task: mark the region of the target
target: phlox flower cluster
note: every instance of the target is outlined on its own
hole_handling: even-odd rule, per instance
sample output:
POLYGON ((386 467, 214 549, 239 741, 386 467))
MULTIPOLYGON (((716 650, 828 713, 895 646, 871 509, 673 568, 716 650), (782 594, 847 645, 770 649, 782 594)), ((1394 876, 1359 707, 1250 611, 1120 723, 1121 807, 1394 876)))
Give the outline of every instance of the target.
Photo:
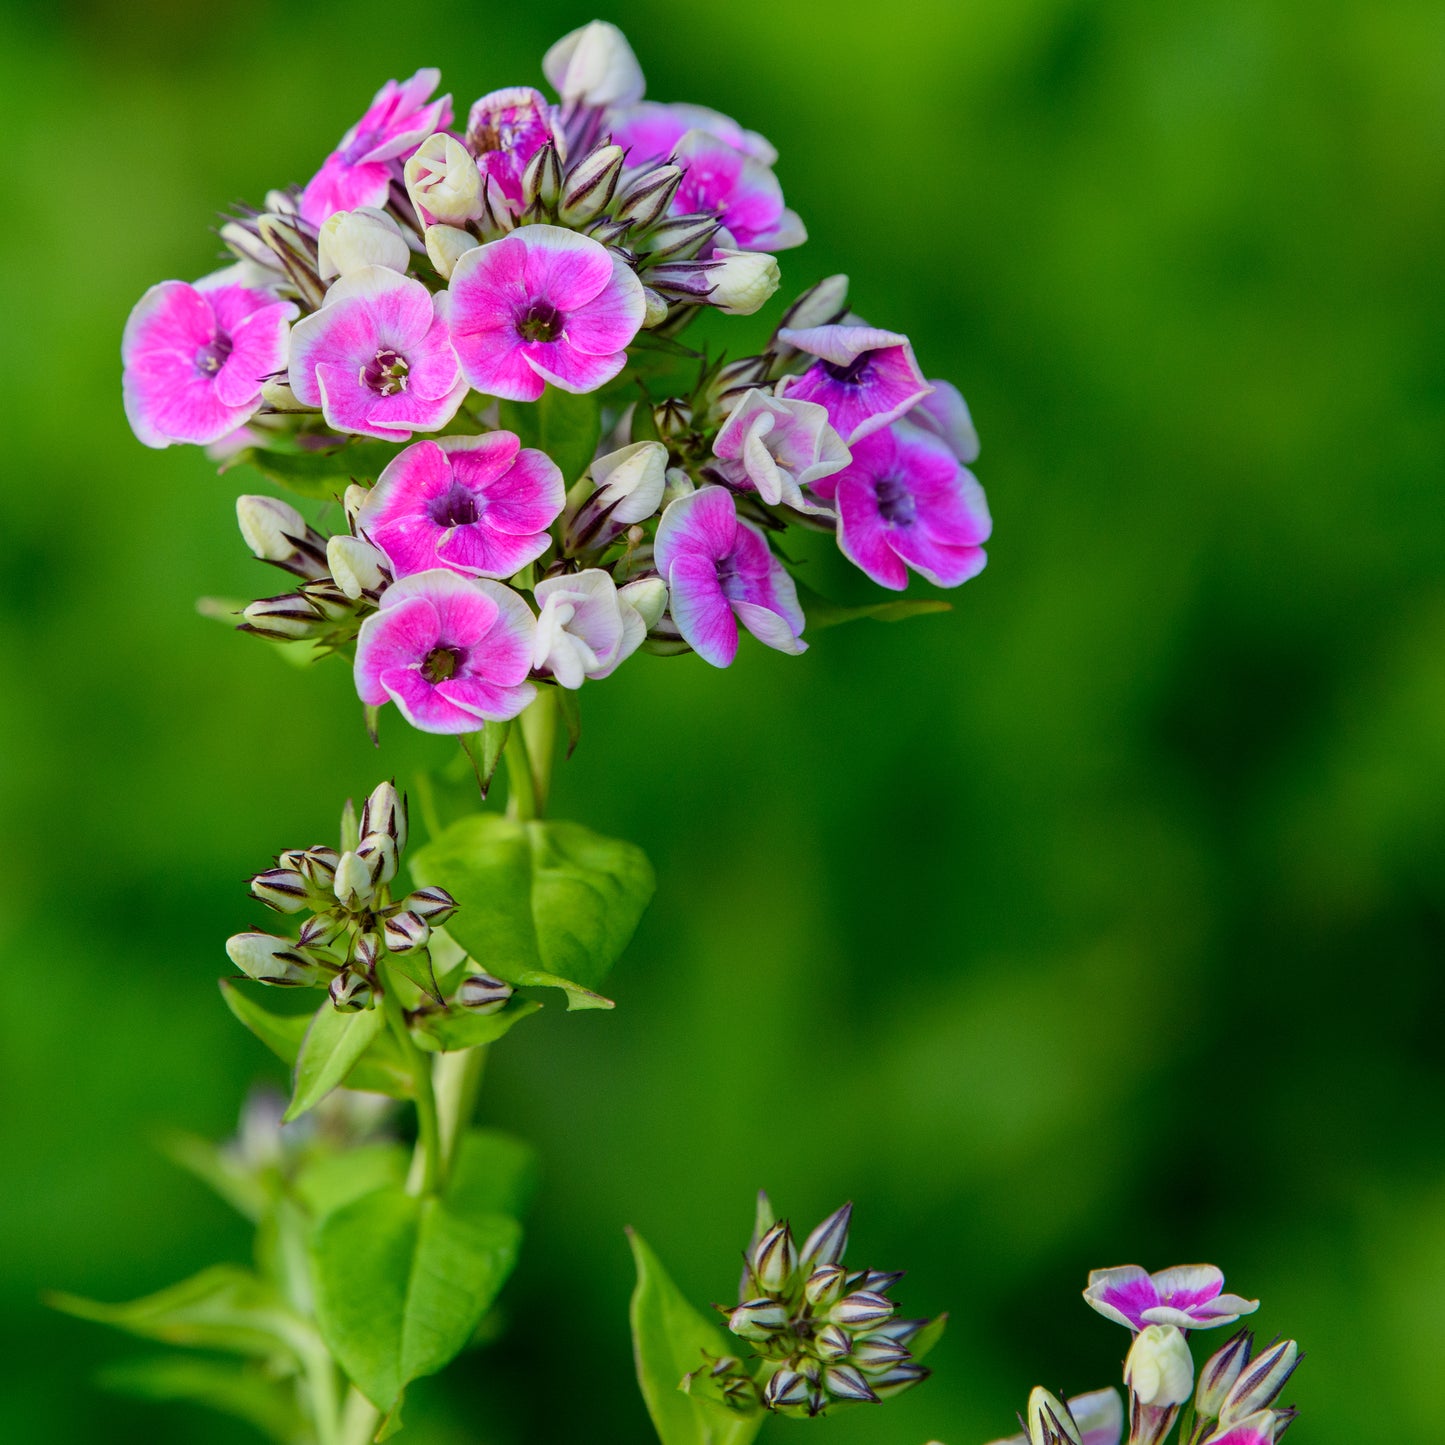
POLYGON ((994 1445, 1119 1445, 1127 1430, 1128 1445, 1160 1445, 1179 1421, 1179 1445, 1274 1445, 1297 1413, 1276 1403, 1302 1357, 1294 1340, 1277 1339, 1259 1353, 1249 1330, 1238 1331, 1196 1371, 1187 1336, 1190 1331, 1231 1325, 1260 1304, 1225 1292, 1223 1274, 1213 1266, 1178 1266, 1150 1274, 1136 1264, 1092 1271, 1083 1297, 1099 1314, 1131 1330, 1132 1342, 1124 1367, 1125 1403, 1116 1389, 1108 1388, 1062 1400, 1040 1386, 1031 1393, 1026 1413, 1019 1416, 1024 1433, 994 1445))
POLYGON ((233 264, 194 283, 163 281, 137 303, 122 340, 125 409, 147 445, 203 444, 226 466, 246 460, 274 479, 342 505, 327 529, 280 499, 244 495, 237 506, 242 533, 256 555, 293 575, 292 590, 245 607, 244 630, 350 658, 365 706, 393 705, 416 728, 463 735, 516 716, 543 687, 571 689, 607 676, 636 651, 694 652, 718 668, 732 663, 744 633, 785 654, 803 652, 806 617, 779 538, 792 525, 832 534, 846 557, 882 588, 903 590, 911 574, 953 588, 981 571, 992 522, 972 466, 979 446, 966 403, 950 383, 926 378, 905 335, 872 326, 850 310, 845 276, 817 283, 789 307, 763 352, 721 364, 677 340, 705 308, 734 316, 757 312, 779 287, 778 253, 806 240, 803 222, 785 204, 770 143, 726 116, 698 105, 648 101, 638 60, 617 28, 595 21, 553 45, 541 67, 557 99, 527 85, 496 90, 458 111, 433 69, 386 84, 309 180, 227 220, 220 230, 233 264), (598 439, 587 455, 557 447, 532 407, 598 439))

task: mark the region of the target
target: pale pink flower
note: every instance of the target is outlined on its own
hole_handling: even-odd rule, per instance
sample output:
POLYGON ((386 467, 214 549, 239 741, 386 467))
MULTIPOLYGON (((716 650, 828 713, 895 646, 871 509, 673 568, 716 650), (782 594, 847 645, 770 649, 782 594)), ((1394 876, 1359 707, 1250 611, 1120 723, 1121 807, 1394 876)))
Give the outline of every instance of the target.
POLYGON ((555 226, 540 224, 524 226, 501 239, 468 251, 458 259, 449 285, 451 334, 465 378, 476 390, 513 401, 537 401, 549 383, 574 394, 593 391, 615 378, 626 363, 626 349, 639 331, 647 310, 642 287, 632 269, 595 240, 555 226))
POLYGON ((289 373, 291 388, 302 404, 319 407, 334 429, 404 442, 415 431, 435 431, 452 419, 467 391, 448 332, 445 292, 434 297, 421 282, 380 266, 365 266, 341 278, 331 288, 321 309, 293 327, 289 373))
POLYGON ((938 435, 949 447, 961 463, 971 466, 980 456, 979 438, 966 402, 958 388, 945 380, 933 379, 929 383, 933 390, 907 413, 906 420, 938 435))
POLYGON ((234 433, 259 409, 263 380, 286 367, 288 324, 297 314, 297 306, 240 282, 238 266, 191 284, 168 280, 150 288, 131 311, 122 338, 123 392, 126 415, 138 439, 158 449, 175 443, 214 444, 234 433))
POLYGON ((540 609, 532 664, 539 674, 550 674, 559 685, 574 690, 586 680, 608 677, 644 640, 648 627, 640 614, 619 592, 610 574, 597 568, 545 578, 533 589, 540 609))
POLYGON ((1170 1325, 1186 1330, 1226 1325, 1257 1309, 1259 1303, 1223 1292, 1224 1276, 1218 1268, 1209 1265, 1177 1266, 1150 1274, 1136 1264, 1091 1271, 1083 1297, 1097 1312, 1138 1332, 1148 1325, 1170 1325))
POLYGON ((678 144, 689 131, 698 131, 723 141, 738 151, 770 167, 778 159, 776 149, 759 133, 746 129, 730 117, 704 106, 682 103, 645 102, 619 108, 609 114, 607 122, 614 143, 628 150, 628 164, 633 167, 645 162, 668 162, 678 144))
POLYGON ((843 469, 850 461, 850 453, 828 421, 826 409, 815 403, 777 397, 755 388, 743 395, 714 441, 714 452, 722 464, 719 470, 730 485, 756 490, 765 502, 809 513, 822 510, 802 489, 843 469))
POLYGON ((400 175, 399 164, 431 134, 451 125, 451 95, 429 100, 440 79, 440 70, 426 67, 401 84, 391 79, 378 91, 366 113, 346 134, 302 192, 301 216, 317 228, 335 212, 352 210, 362 206, 384 208, 392 180, 400 175))
POLYGON ((354 671, 357 690, 363 702, 374 707, 393 700, 412 725, 426 732, 451 734, 476 732, 484 722, 515 718, 535 696, 535 688, 527 680, 534 646, 535 618, 519 594, 500 583, 439 569, 416 574, 395 583, 380 596, 379 610, 366 618, 359 631, 354 671))
POLYGON ((566 492, 560 469, 543 451, 521 448, 519 439, 511 432, 499 431, 482 435, 422 441, 408 447, 386 465, 357 514, 357 526, 388 559, 397 578, 440 567, 478 576, 506 579, 543 554, 550 543, 548 528, 561 512, 566 492))
POLYGON ((767 165, 704 130, 686 132, 673 149, 673 162, 685 171, 672 205, 674 215, 716 210, 721 216, 724 230, 716 244, 732 249, 771 252, 798 246, 806 241, 806 230, 796 213, 786 208, 777 178, 767 165))
POLYGON ((906 336, 861 325, 842 324, 800 329, 783 328, 778 332, 780 340, 818 359, 803 374, 785 376, 776 388, 779 395, 816 402, 826 407, 833 425, 848 445, 900 418, 925 399, 932 389, 919 369, 906 336))
POLYGON ((505 199, 513 213, 519 216, 525 206, 522 183, 527 165, 543 144, 554 143, 565 161, 565 146, 554 108, 539 91, 529 87, 512 87, 493 92, 477 100, 470 109, 466 141, 476 156, 480 173, 491 182, 493 192, 505 199))

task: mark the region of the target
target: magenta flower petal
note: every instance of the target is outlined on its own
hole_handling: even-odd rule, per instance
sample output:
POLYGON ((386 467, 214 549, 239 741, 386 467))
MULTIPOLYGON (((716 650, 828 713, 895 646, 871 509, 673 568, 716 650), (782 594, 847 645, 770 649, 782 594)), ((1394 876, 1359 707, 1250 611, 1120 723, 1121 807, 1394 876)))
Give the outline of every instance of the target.
POLYGON ((1083 1297, 1098 1312, 1138 1332, 1148 1324, 1173 1325, 1181 1329, 1208 1328, 1231 1323, 1258 1308, 1258 1302, 1223 1294, 1223 1274, 1213 1266, 1178 1266, 1151 1275, 1135 1264, 1092 1271, 1083 1297))
POLYGON ((906 336, 862 326, 832 325, 798 330, 783 328, 778 335, 787 343, 819 359, 800 376, 787 376, 778 384, 778 395, 823 404, 833 425, 848 445, 894 422, 929 395, 931 388, 919 369, 906 336))
POLYGON ((638 277, 595 240, 558 227, 538 224, 522 227, 505 238, 467 251, 457 262, 450 281, 448 313, 452 337, 466 380, 477 390, 511 400, 536 400, 549 380, 568 392, 588 392, 608 383, 623 368, 627 349, 645 317, 645 301, 638 277))
POLYGON ((684 169, 684 176, 673 203, 674 214, 716 211, 739 249, 750 250, 768 249, 761 242, 771 232, 779 232, 786 211, 781 187, 770 167, 717 137, 699 129, 686 133, 674 147, 673 162, 684 169))
POLYGON ((727 668, 735 658, 739 639, 738 620, 722 589, 716 564, 702 556, 684 555, 675 560, 664 574, 668 578, 671 614, 682 636, 704 660, 719 668, 727 668))
POLYGON ((501 194, 516 215, 524 209, 523 178, 527 164, 546 142, 561 144, 561 134, 556 122, 556 109, 536 90, 530 87, 512 87, 490 93, 473 103, 468 119, 467 142, 478 159, 479 168, 501 194))
POLYGON ((629 164, 635 166, 643 162, 661 162, 669 160, 676 146, 689 131, 698 131, 714 137, 768 167, 776 163, 777 151, 764 137, 743 127, 728 116, 703 106, 681 103, 641 102, 611 111, 607 124, 614 143, 629 151, 629 164))
POLYGON ((388 699, 388 692, 381 680, 384 674, 408 668, 416 658, 423 657, 435 647, 440 637, 440 623, 434 607, 423 597, 412 597, 395 601, 390 608, 367 619, 370 628, 364 657, 359 650, 356 665, 356 686, 362 701, 372 706, 384 704, 388 699))

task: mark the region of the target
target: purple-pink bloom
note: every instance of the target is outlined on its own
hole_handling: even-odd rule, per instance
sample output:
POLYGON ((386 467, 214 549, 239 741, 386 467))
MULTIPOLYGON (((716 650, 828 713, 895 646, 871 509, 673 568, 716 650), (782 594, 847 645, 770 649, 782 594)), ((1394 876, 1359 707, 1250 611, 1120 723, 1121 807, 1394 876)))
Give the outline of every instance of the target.
POLYGON ((375 707, 393 700, 410 723, 425 732, 453 734, 477 731, 483 721, 503 721, 517 716, 536 694, 528 681, 535 636, 535 617, 518 593, 498 582, 464 577, 450 570, 436 569, 397 581, 381 595, 378 611, 365 618, 358 636, 354 675, 361 701, 375 707))
POLYGON ((297 398, 307 406, 318 406, 334 429, 396 441, 406 441, 413 432, 437 430, 453 418, 467 390, 447 328, 445 292, 433 297, 422 282, 380 266, 365 266, 341 278, 331 288, 321 309, 297 323, 292 332, 289 379, 297 398))
POLYGON ((669 504, 659 522, 654 551, 656 566, 669 585, 671 615, 681 635, 707 662, 726 668, 735 657, 739 639, 738 622, 764 644, 786 653, 801 653, 808 646, 800 637, 805 621, 791 577, 771 551, 761 531, 738 518, 732 494, 722 486, 706 486, 669 504))
POLYGON ((509 87, 481 97, 471 107, 467 129, 467 141, 476 158, 481 174, 490 180, 494 192, 499 192, 515 215, 520 215, 525 205, 522 182, 527 165, 540 148, 549 141, 557 145, 565 160, 565 145, 555 109, 538 90, 528 87, 509 87))
POLYGON ((1258 1308, 1259 1301, 1248 1301, 1236 1295, 1222 1293, 1224 1280, 1222 1272, 1212 1265, 1177 1266, 1150 1274, 1136 1264, 1091 1271, 1084 1298, 1097 1312, 1138 1332, 1148 1324, 1171 1325, 1184 1330, 1227 1325, 1258 1308))
POLYGON ((934 379, 929 383, 932 389, 907 415, 906 420, 938 435, 949 447, 961 463, 972 465, 980 454, 979 438, 967 404, 958 388, 945 380, 934 379))
POLYGON ((464 574, 495 578, 508 578, 541 555, 550 543, 548 530, 565 503, 565 487, 560 470, 544 452, 523 448, 511 432, 499 431, 478 436, 454 437, 417 442, 393 458, 382 471, 356 516, 358 529, 387 557, 397 578, 443 566, 464 574))
POLYGON ((931 389, 920 370, 906 336, 860 325, 827 325, 799 330, 784 328, 779 331, 780 340, 818 359, 803 374, 784 377, 777 387, 778 394, 825 405, 833 425, 848 445, 898 419, 927 397, 931 389))
POLYGON ((987 560, 982 545, 991 533, 991 521, 982 487, 939 438, 904 422, 854 441, 849 466, 814 484, 814 492, 837 506, 839 547, 845 555, 880 585, 899 591, 906 587, 908 566, 939 586, 954 587, 981 572, 987 560))
POLYGON ((522 227, 504 238, 465 252, 456 263, 450 282, 452 336, 466 381, 479 391, 509 400, 534 401, 541 397, 547 382, 573 394, 593 391, 615 378, 626 363, 626 349, 639 331, 647 309, 642 286, 632 269, 596 240, 556 226, 537 224, 522 227))
POLYGON ((122 336, 123 393, 126 415, 138 439, 158 449, 175 443, 214 444, 240 428, 259 408, 263 380, 286 367, 288 323, 297 315, 297 306, 239 282, 237 266, 192 284, 168 280, 150 288, 131 311, 122 336))
POLYGON ((1271 1445, 1280 1436, 1282 1424, 1291 1417, 1289 1412, 1278 1413, 1270 1410, 1262 1410, 1235 1422, 1223 1423, 1206 1438, 1205 1445, 1271 1445))
POLYGON ((713 211, 720 213, 724 230, 715 243, 730 249, 771 252, 796 247, 806 241, 806 232, 798 215, 786 208, 777 178, 766 164, 703 130, 690 130, 677 142, 672 154, 673 162, 685 172, 671 207, 674 215, 713 211))
POLYGON ((757 491, 768 505, 786 505, 806 514, 822 510, 801 490, 843 469, 849 463, 849 452, 829 422, 825 408, 815 403, 777 397, 755 388, 744 395, 721 428, 714 442, 714 452, 723 464, 719 469, 728 484, 757 491))
POLYGON ((746 129, 730 117, 704 106, 682 103, 642 102, 613 110, 606 120, 613 142, 629 151, 628 162, 633 167, 645 162, 664 162, 670 159, 677 145, 689 131, 698 131, 723 141, 736 150, 768 166, 774 165, 778 157, 775 148, 760 134, 746 129))
POLYGON ((440 79, 440 70, 424 67, 403 84, 391 79, 378 91, 366 113, 347 133, 301 194, 301 216, 317 228, 337 211, 349 211, 361 206, 384 208, 393 177, 399 177, 398 165, 428 136, 451 125, 451 95, 428 101, 440 79))

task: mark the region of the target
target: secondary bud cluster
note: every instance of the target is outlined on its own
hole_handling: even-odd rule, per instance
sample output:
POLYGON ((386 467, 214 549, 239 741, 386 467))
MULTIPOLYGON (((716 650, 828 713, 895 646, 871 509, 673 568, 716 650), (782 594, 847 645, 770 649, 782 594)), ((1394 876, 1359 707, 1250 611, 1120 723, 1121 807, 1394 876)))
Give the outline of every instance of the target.
POLYGON ((279 986, 326 986, 337 1010, 352 1011, 372 1007, 382 983, 377 966, 383 958, 420 987, 435 989, 428 947, 433 929, 443 924, 457 908, 453 898, 441 888, 420 888, 393 902, 390 894, 407 841, 407 805, 391 782, 380 784, 365 802, 358 822, 350 812, 343 820, 341 848, 322 845, 281 852, 272 867, 251 878, 251 894, 278 914, 305 915, 294 938, 253 931, 235 935, 227 942, 228 957, 243 973, 259 982, 279 986))
MULTIPOLYGON (((746 1255, 738 1306, 726 1311, 728 1328, 762 1358, 762 1367, 753 1378, 751 1401, 777 1412, 802 1416, 819 1416, 834 1404, 876 1402, 921 1382, 929 1372, 913 1358, 909 1345, 930 1322, 920 1319, 900 1319, 887 1293, 902 1274, 847 1270, 843 1264, 852 1208, 848 1203, 828 1217, 797 1247, 788 1221, 773 1222, 756 1238, 746 1255)), ((724 1396, 737 1405, 749 1397, 735 1362, 719 1361, 712 1372, 724 1396)))

